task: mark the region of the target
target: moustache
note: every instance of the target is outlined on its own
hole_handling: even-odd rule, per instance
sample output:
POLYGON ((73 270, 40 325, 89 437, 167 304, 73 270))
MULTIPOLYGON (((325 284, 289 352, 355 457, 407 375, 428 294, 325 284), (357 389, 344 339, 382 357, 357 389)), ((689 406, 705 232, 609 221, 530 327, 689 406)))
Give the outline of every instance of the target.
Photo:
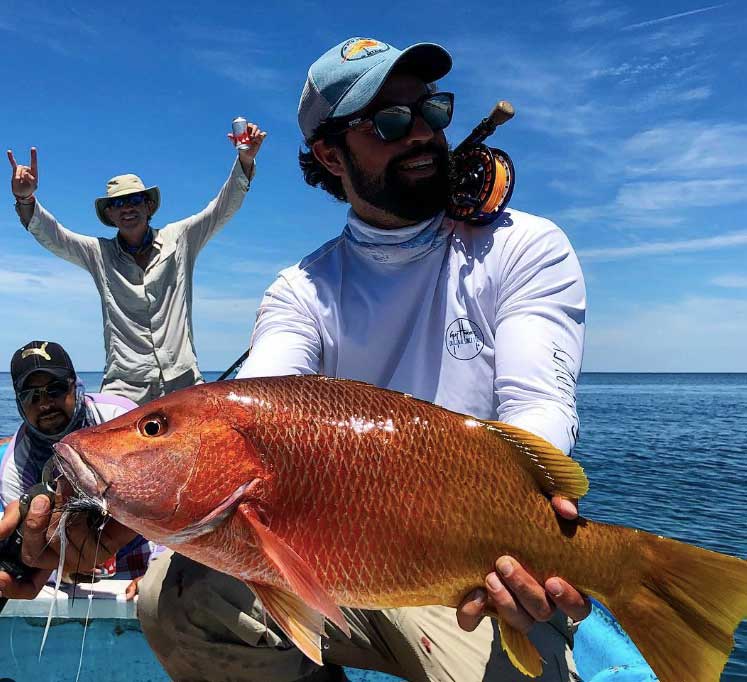
POLYGON ((63 412, 59 410, 52 410, 54 411, 45 412, 39 415, 39 419, 45 419, 57 417, 61 416, 65 416, 63 412))
POLYGON ((427 143, 394 157, 389 163, 390 167, 394 167, 402 163, 420 156, 424 154, 433 154, 436 158, 436 163, 446 163, 448 159, 448 149, 435 143, 427 143))

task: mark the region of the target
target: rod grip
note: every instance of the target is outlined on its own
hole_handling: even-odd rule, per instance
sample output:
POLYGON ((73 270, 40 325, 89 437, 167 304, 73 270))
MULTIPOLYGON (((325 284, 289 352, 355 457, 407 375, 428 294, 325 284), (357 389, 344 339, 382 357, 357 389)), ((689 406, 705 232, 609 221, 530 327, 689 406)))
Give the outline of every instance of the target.
POLYGON ((502 100, 495 105, 488 118, 495 126, 498 126, 504 124, 514 116, 515 112, 513 105, 510 102, 502 100))

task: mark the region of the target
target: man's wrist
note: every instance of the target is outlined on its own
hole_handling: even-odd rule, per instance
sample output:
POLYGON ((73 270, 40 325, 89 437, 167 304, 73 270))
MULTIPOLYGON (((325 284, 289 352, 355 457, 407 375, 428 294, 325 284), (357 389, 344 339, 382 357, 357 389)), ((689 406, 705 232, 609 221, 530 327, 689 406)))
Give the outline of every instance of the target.
POLYGON ((35 203, 35 197, 33 193, 25 197, 14 194, 15 199, 17 204, 24 205, 29 205, 35 203))

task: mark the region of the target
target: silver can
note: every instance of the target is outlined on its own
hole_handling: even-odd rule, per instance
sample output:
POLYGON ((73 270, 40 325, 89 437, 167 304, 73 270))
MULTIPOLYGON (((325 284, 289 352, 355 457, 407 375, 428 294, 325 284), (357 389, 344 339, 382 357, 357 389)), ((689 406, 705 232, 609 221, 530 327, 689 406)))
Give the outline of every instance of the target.
POLYGON ((250 148, 248 141, 248 124, 246 119, 242 117, 236 117, 232 123, 232 129, 235 145, 238 150, 245 150, 250 148))

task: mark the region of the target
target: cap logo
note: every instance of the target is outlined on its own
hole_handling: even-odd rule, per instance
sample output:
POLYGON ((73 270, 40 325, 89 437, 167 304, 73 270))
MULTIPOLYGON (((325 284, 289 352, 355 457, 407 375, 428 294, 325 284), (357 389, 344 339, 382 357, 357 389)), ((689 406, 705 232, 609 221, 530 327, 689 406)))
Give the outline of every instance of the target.
POLYGON ((21 356, 23 360, 33 355, 38 355, 42 357, 48 361, 51 361, 51 356, 46 352, 46 348, 49 342, 44 342, 40 348, 30 348, 23 351, 21 356))
POLYGON ((347 41, 341 48, 341 56, 343 62, 366 58, 389 50, 390 46, 377 40, 371 39, 355 38, 347 41))

